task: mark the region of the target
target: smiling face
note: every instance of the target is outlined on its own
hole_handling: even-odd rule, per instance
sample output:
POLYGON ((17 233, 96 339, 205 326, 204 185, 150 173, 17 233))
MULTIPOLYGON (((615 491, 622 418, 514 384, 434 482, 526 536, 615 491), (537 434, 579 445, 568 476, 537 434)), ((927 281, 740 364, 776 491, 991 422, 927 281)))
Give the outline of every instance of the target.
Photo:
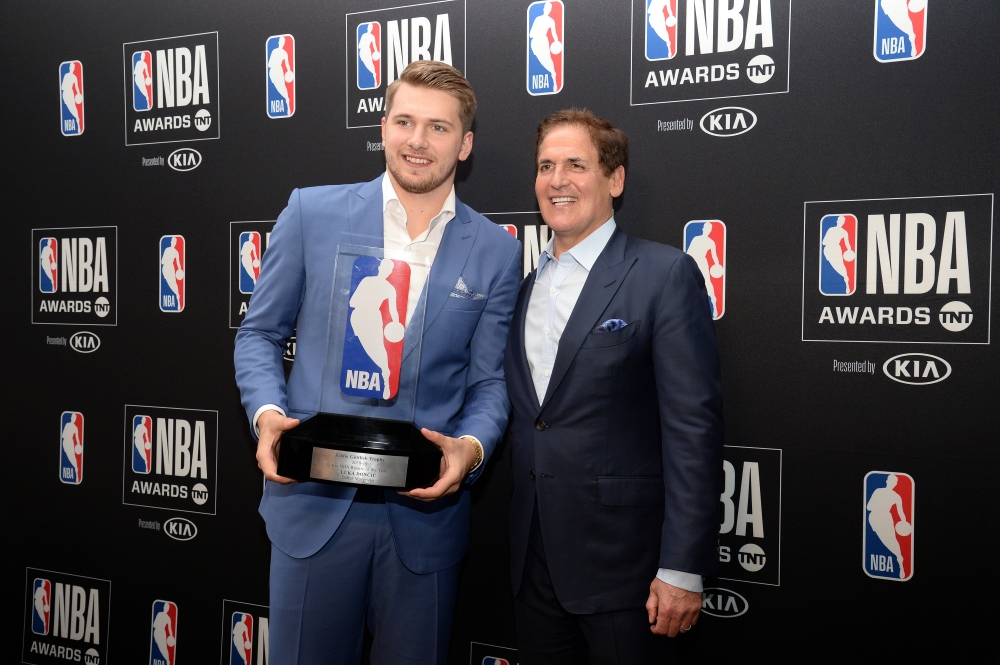
POLYGON ((585 127, 573 124, 557 125, 546 134, 538 150, 535 192, 543 219, 556 236, 557 252, 569 249, 611 218, 613 198, 621 195, 624 184, 624 167, 620 166, 609 175, 604 172, 597 149, 585 127))
POLYGON ((426 194, 438 189, 451 186, 458 161, 467 159, 472 149, 472 132, 463 132, 459 100, 448 92, 402 83, 396 91, 387 115, 382 121, 382 133, 387 169, 397 184, 407 192, 414 194, 426 194))

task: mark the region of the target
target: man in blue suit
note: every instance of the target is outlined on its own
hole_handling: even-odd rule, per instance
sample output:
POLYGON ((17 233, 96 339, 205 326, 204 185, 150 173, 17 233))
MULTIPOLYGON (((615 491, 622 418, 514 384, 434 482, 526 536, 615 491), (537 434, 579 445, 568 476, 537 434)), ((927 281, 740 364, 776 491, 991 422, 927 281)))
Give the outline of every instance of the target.
POLYGON ((511 418, 513 493, 510 515, 511 569, 521 665, 649 664, 670 662, 674 635, 690 630, 701 610, 702 576, 716 570, 722 471, 722 408, 720 372, 709 299, 696 262, 676 248, 629 237, 615 224, 612 200, 623 192, 628 153, 627 135, 587 111, 572 110, 555 113, 539 125, 536 149, 536 195, 542 216, 555 235, 521 287, 505 357, 505 372, 513 410, 511 418))
POLYGON ((519 283, 520 244, 503 230, 460 202, 453 193, 456 164, 470 155, 475 99, 471 87, 459 71, 441 62, 416 61, 387 89, 382 132, 388 172, 369 183, 294 190, 272 233, 249 310, 236 339, 235 364, 242 400, 258 438, 257 461, 267 480, 260 508, 272 546, 270 585, 270 658, 279 664, 357 664, 360 659, 365 621, 373 632, 372 663, 445 663, 453 615, 459 564, 469 544, 470 497, 465 485, 474 481, 505 430, 509 411, 503 371, 503 352, 519 283), (426 307, 414 421, 443 452, 441 476, 433 486, 404 493, 311 483, 294 484, 275 473, 280 434, 319 411, 337 245, 373 246, 420 255, 433 264, 428 273, 411 274, 409 310, 423 297, 426 307), (293 329, 297 329, 297 359, 286 386, 282 366, 283 349, 293 329))

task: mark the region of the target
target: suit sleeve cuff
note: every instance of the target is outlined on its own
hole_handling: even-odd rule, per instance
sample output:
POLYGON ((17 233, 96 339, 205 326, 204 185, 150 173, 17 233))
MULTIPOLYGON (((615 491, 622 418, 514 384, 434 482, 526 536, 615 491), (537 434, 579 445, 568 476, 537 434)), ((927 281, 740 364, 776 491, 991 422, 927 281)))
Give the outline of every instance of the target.
POLYGON ((701 593, 703 590, 703 581, 700 575, 662 568, 659 568, 656 578, 665 583, 690 592, 701 593))
POLYGON ((273 404, 265 404, 260 407, 257 410, 254 414, 252 420, 252 425, 254 433, 259 437, 258 418, 265 412, 271 410, 277 411, 283 416, 287 415, 283 409, 273 404))

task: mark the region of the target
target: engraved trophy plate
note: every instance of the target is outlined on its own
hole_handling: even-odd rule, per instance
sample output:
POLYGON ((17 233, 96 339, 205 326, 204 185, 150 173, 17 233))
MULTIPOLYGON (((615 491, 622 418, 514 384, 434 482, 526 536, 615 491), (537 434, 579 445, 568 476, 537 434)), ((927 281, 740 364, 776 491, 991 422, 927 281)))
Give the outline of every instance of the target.
MULTIPOLYGON (((412 296, 417 302, 411 302, 410 283, 415 274, 426 278, 431 267, 420 258, 403 252, 385 252, 382 248, 339 245, 335 265, 319 413, 282 436, 278 462, 278 474, 298 480, 404 489, 432 485, 438 476, 441 450, 424 438, 413 423, 424 321, 425 296, 412 296)), ((292 410, 308 412, 316 408, 298 409, 290 404, 292 410)))

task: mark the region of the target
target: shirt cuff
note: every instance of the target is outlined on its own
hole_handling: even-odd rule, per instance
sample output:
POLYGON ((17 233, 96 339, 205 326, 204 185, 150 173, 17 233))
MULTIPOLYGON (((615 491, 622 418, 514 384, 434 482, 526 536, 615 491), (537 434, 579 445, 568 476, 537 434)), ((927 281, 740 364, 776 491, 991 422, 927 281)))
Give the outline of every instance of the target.
POLYGON ((470 474, 477 470, 483 463, 485 452, 482 444, 478 438, 472 435, 462 435, 456 438, 468 440, 474 444, 478 450, 478 458, 477 462, 469 471, 470 474))
POLYGON ((700 575, 662 568, 659 568, 656 578, 665 583, 687 591, 698 593, 703 592, 703 581, 700 575))
POLYGON ((277 411, 283 416, 287 415, 283 409, 273 404, 265 404, 257 409, 252 419, 252 425, 255 434, 259 437, 259 429, 257 424, 258 420, 262 413, 271 410, 277 411))

